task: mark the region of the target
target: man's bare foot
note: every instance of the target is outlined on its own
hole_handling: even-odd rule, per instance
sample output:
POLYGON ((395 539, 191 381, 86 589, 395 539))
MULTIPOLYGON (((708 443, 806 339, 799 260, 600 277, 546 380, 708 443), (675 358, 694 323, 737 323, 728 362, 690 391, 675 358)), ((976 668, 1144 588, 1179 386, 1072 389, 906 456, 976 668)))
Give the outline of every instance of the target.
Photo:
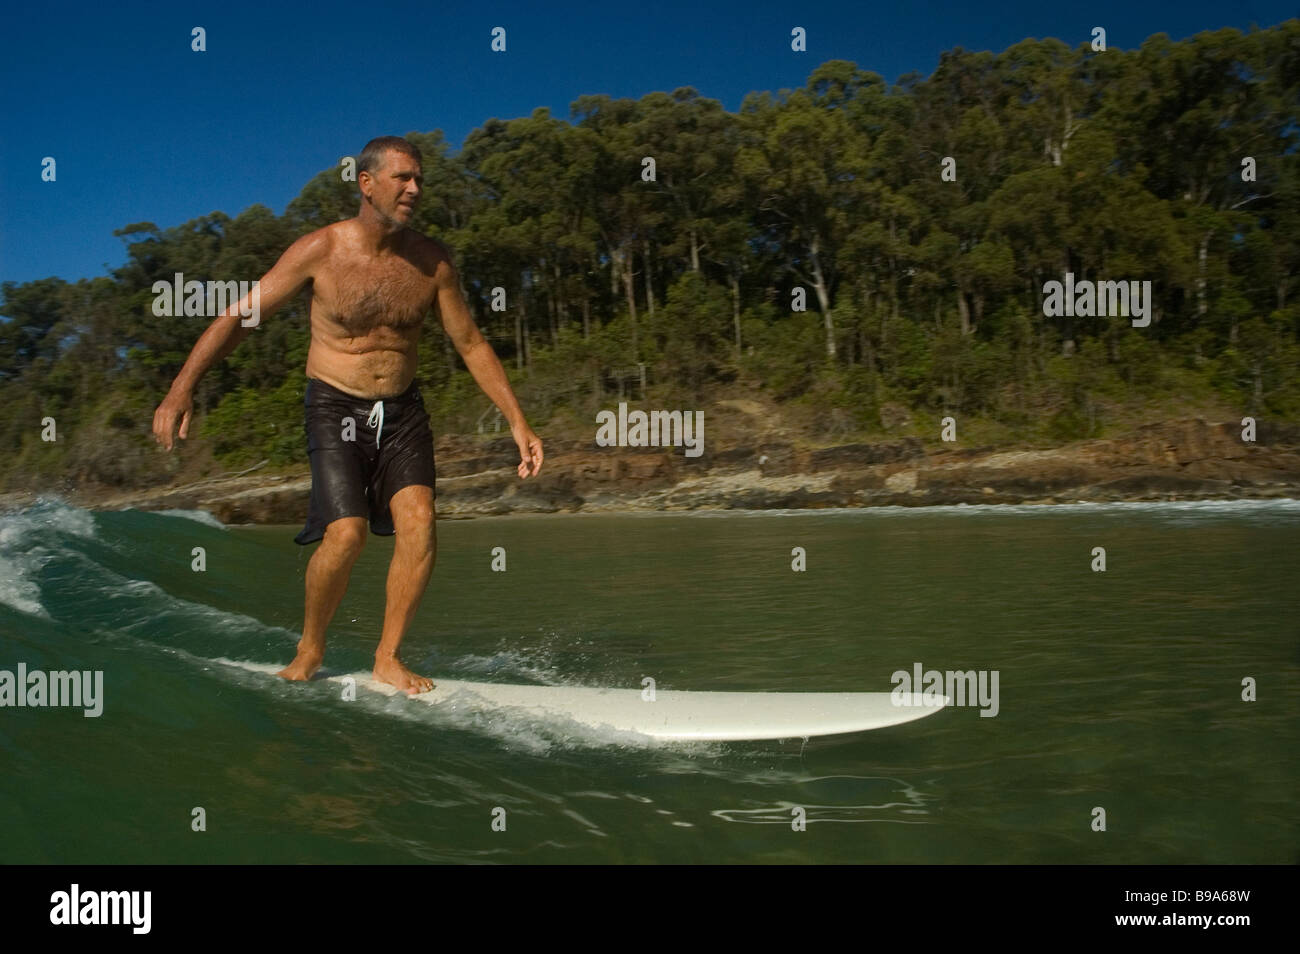
POLYGON ((376 657, 373 676, 377 681, 392 685, 412 695, 430 691, 435 687, 431 679, 416 674, 411 671, 395 657, 376 657))
POLYGON ((323 656, 319 654, 306 654, 300 651, 286 668, 276 674, 290 681, 309 681, 321 664, 323 656))

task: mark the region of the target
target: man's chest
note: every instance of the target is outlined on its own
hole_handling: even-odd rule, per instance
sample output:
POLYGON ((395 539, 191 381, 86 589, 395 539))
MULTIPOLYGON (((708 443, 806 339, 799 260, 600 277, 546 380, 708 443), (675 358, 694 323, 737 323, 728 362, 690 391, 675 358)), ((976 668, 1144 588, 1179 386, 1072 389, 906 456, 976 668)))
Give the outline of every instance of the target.
POLYGON ((379 261, 340 257, 331 261, 329 268, 315 278, 313 294, 316 303, 326 315, 351 334, 364 335, 382 326, 402 330, 418 325, 436 300, 436 283, 434 275, 402 259, 379 261))

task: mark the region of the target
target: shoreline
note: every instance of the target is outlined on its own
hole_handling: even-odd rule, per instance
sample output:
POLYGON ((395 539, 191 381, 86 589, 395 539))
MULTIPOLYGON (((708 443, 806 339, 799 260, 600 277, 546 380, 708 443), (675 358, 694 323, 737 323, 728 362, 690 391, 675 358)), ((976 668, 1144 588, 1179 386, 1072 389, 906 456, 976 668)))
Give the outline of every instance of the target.
MULTIPOLYGON (((518 514, 777 511, 969 505, 1052 505, 1083 503, 1282 499, 1300 498, 1300 426, 1261 424, 1258 442, 1241 441, 1239 424, 1192 419, 1148 424, 1121 438, 1081 441, 1049 449, 961 448, 927 450, 916 437, 809 449, 779 442, 717 450, 692 460, 669 448, 600 448, 581 442, 552 442, 542 474, 522 482, 508 462, 518 453, 511 440, 450 437, 438 441, 437 511, 440 518, 457 519, 518 514)), ((136 490, 48 486, 43 492, 0 493, 0 511, 30 506, 43 496, 56 496, 70 504, 92 510, 204 510, 226 525, 303 525, 312 480, 306 466, 299 473, 274 475, 250 473, 136 490)))

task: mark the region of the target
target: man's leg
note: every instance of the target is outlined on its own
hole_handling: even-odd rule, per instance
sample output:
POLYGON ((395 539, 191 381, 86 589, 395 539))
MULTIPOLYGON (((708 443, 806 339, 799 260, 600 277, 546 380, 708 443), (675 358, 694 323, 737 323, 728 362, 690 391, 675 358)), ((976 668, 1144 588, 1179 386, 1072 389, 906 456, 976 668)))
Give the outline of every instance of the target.
POLYGON ((306 577, 306 597, 303 629, 295 660, 278 674, 290 680, 309 680, 322 663, 325 646, 327 628, 346 590, 352 568, 366 541, 367 523, 365 517, 343 517, 328 523, 321 543, 309 562, 306 577))
POLYGON ((374 678, 415 694, 433 689, 433 681, 413 673, 403 665, 398 657, 400 644, 415 614, 431 575, 436 555, 435 510, 432 490, 429 486, 412 484, 396 492, 389 504, 395 532, 395 545, 387 581, 386 607, 382 635, 375 659, 374 678))

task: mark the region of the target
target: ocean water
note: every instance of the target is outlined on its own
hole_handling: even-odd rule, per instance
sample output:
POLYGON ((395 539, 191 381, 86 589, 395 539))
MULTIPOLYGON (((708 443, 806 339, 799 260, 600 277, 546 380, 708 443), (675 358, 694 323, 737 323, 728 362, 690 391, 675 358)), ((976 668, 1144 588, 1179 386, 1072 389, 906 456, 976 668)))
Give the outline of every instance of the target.
MULTIPOLYGON (((287 664, 298 636, 308 549, 291 542, 297 527, 226 528, 204 512, 91 512, 46 499, 30 509, 0 514, 0 671, 102 671, 102 714, 88 719, 81 708, 0 706, 0 861, 48 863, 372 862, 529 863, 1295 863, 1300 740, 1300 501, 1279 501, 517 517, 440 522, 438 565, 402 654, 417 671, 467 680, 636 688, 650 675, 661 690, 890 691, 897 670, 997 672, 997 715, 972 704, 843 740, 664 744, 510 713, 467 714, 365 692, 347 703, 332 683, 292 684, 221 661, 287 664), (507 571, 492 572, 492 548, 505 547, 507 571), (1093 571, 1096 547, 1105 548, 1106 571, 1093 571), (791 569, 800 547, 807 569, 791 569)), ((391 538, 370 537, 331 630, 325 668, 335 672, 367 668, 379 635, 391 538)))

